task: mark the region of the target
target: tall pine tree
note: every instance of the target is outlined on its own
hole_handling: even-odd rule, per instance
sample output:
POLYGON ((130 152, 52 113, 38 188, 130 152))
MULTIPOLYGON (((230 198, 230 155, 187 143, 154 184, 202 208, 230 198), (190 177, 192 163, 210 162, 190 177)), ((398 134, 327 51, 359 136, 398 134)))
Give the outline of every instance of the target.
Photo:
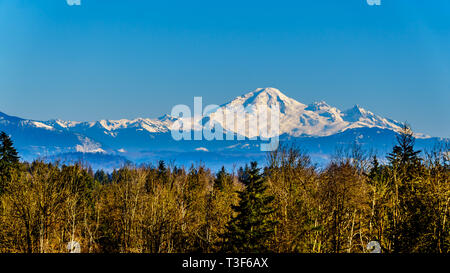
POLYGON ((222 166, 221 170, 218 172, 214 181, 214 189, 222 191, 225 187, 231 184, 232 184, 232 179, 231 175, 227 173, 224 166, 222 166))
POLYGON ((0 162, 9 165, 13 164, 17 164, 19 162, 19 158, 18 154, 16 150, 13 146, 13 143, 9 136, 4 132, 0 132, 0 162))
POLYGON ((388 156, 391 172, 391 183, 393 207, 390 217, 390 222, 389 235, 391 242, 391 252, 404 253, 418 252, 422 251, 421 242, 431 232, 429 229, 429 221, 430 215, 427 211, 426 190, 426 184, 424 184, 424 167, 421 159, 419 155, 422 151, 416 151, 414 148, 415 139, 412 131, 408 125, 405 125, 397 138, 397 144, 388 156))
POLYGON ((11 178, 11 171, 18 166, 19 161, 19 157, 17 152, 15 148, 13 147, 13 143, 9 136, 5 132, 1 132, 0 135, 0 194, 4 192, 5 185, 11 178))
POLYGON ((400 133, 397 137, 397 145, 395 145, 392 152, 388 154, 387 158, 390 162, 391 166, 399 171, 399 174, 403 176, 402 179, 410 180, 415 176, 420 169, 421 160, 419 156, 421 152, 420 150, 418 151, 414 150, 415 139, 412 131, 409 126, 405 124, 402 129, 400 133))
POLYGON ((247 166, 241 177, 242 182, 245 186, 245 189, 239 193, 239 205, 232 207, 236 214, 226 226, 227 231, 222 235, 224 243, 222 250, 226 252, 241 253, 261 253, 267 251, 267 242, 270 236, 273 234, 276 221, 269 219, 274 210, 271 205, 274 197, 266 194, 267 187, 264 178, 261 174, 256 162, 252 162, 249 169, 247 166))

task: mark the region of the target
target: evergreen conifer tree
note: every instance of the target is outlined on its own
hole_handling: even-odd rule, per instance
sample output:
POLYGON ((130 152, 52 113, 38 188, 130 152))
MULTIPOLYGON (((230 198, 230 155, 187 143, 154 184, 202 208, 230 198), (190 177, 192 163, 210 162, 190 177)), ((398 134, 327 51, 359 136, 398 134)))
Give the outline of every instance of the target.
POLYGON ((224 244, 222 250, 227 252, 240 253, 259 253, 267 251, 267 242, 269 238, 273 233, 276 222, 270 219, 270 216, 274 211, 271 204, 275 197, 267 195, 265 191, 267 187, 264 178, 261 174, 256 162, 252 162, 249 169, 247 166, 242 176, 242 182, 245 186, 245 189, 239 193, 239 205, 232 207, 236 214, 226 226, 227 231, 223 234, 224 244))
POLYGON ((410 180, 415 176, 420 168, 418 168, 421 162, 419 155, 422 152, 414 150, 415 139, 412 131, 409 126, 405 124, 402 129, 400 133, 397 137, 397 145, 395 145, 392 152, 388 154, 387 158, 390 162, 391 166, 399 171, 399 174, 403 176, 402 179, 410 180))
POLYGON ((19 162, 19 158, 18 154, 16 150, 13 146, 13 142, 9 136, 4 132, 0 132, 0 162, 3 164, 9 165, 16 164, 19 162))
POLYGON ((4 193, 4 188, 6 184, 11 178, 11 173, 12 169, 17 167, 19 162, 19 158, 18 154, 16 150, 13 146, 13 142, 10 138, 5 132, 1 132, 0 135, 0 194, 4 193))
POLYGON ((158 178, 162 183, 163 184, 167 184, 169 179, 168 174, 168 170, 164 161, 162 160, 160 160, 158 164, 158 178))
POLYGON ((217 173, 216 178, 214 181, 214 189, 220 190, 221 191, 228 185, 232 183, 232 179, 230 174, 228 174, 223 166, 219 172, 217 173))
POLYGON ((388 154, 388 159, 390 163, 391 173, 391 184, 393 195, 393 209, 391 215, 390 235, 392 244, 392 251, 400 253, 420 252, 420 242, 426 234, 430 233, 428 224, 430 215, 426 210, 427 202, 425 193, 426 189, 424 182, 424 167, 419 156, 421 152, 414 149, 415 138, 412 131, 408 125, 404 125, 400 134, 397 138, 397 143, 392 152, 388 154))

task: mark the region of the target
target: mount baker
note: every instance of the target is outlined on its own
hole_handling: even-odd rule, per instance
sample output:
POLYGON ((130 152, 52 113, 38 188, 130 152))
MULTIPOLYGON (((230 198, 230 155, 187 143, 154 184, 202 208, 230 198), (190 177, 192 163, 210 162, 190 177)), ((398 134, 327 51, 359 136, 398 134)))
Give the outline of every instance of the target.
MULTIPOLYGON (((103 120, 91 122, 82 122, 57 120, 39 121, 10 116, 0 112, 0 130, 11 135, 22 158, 29 161, 38 158, 51 161, 59 160, 63 163, 72 163, 76 161, 83 161, 89 164, 95 169, 102 168, 110 170, 130 162, 137 163, 152 163, 161 159, 184 165, 202 162, 213 168, 223 165, 231 167, 236 164, 246 163, 251 160, 264 160, 265 153, 259 151, 260 142, 248 139, 259 135, 245 134, 246 140, 219 141, 213 140, 176 141, 172 139, 170 128, 179 118, 167 115, 155 119, 145 118, 113 120, 103 120)), ((329 105, 323 101, 306 105, 288 97, 276 88, 259 88, 249 93, 240 96, 209 113, 203 120, 213 120, 226 130, 237 133, 220 119, 218 113, 238 109, 245 109, 245 118, 237 122, 253 122, 258 115, 253 111, 272 111, 277 108, 280 121, 280 143, 294 143, 309 152, 313 160, 320 164, 326 162, 339 146, 351 145, 356 142, 364 148, 380 153, 384 153, 390 150, 395 141, 395 137, 403 124, 395 120, 382 117, 362 108, 357 105, 350 109, 343 111, 329 105)), ((422 134, 416 134, 416 145, 426 150, 442 139, 432 137, 422 134)))

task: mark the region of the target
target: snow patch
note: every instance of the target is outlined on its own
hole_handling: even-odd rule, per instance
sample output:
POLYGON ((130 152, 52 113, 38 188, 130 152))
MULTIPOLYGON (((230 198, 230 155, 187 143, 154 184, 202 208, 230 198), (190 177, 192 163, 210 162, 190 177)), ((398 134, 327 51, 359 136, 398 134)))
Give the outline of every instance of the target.
POLYGON ((38 128, 42 128, 48 130, 56 130, 53 127, 40 122, 35 121, 33 122, 32 122, 34 126, 38 128))
POLYGON ((75 145, 77 146, 75 148, 77 152, 86 153, 106 153, 106 151, 101 148, 101 144, 95 142, 87 137, 78 136, 78 138, 81 142, 83 144, 79 145, 75 145))

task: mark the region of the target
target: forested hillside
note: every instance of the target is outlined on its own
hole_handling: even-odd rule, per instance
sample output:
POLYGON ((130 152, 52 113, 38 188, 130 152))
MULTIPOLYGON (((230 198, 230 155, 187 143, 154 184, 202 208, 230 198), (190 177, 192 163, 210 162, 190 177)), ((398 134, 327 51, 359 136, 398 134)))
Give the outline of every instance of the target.
POLYGON ((0 252, 21 252, 40 253, 67 252, 67 243, 74 240, 80 243, 82 252, 91 253, 118 252, 122 253, 227 252, 268 252, 285 253, 298 252, 325 253, 370 252, 365 248, 370 241, 379 241, 383 253, 450 253, 450 213, 449 150, 448 143, 443 143, 431 152, 419 152, 414 149, 414 140, 411 129, 404 127, 397 144, 384 160, 369 155, 359 147, 343 148, 325 168, 318 168, 311 163, 309 156, 298 147, 282 147, 267 155, 267 164, 262 168, 253 163, 228 172, 225 168, 215 174, 206 166, 198 165, 187 169, 169 165, 161 160, 156 166, 127 166, 110 173, 92 170, 82 164, 67 165, 49 164, 38 161, 27 163, 20 162, 12 140, 5 134, 1 134, 0 162, 0 252))

